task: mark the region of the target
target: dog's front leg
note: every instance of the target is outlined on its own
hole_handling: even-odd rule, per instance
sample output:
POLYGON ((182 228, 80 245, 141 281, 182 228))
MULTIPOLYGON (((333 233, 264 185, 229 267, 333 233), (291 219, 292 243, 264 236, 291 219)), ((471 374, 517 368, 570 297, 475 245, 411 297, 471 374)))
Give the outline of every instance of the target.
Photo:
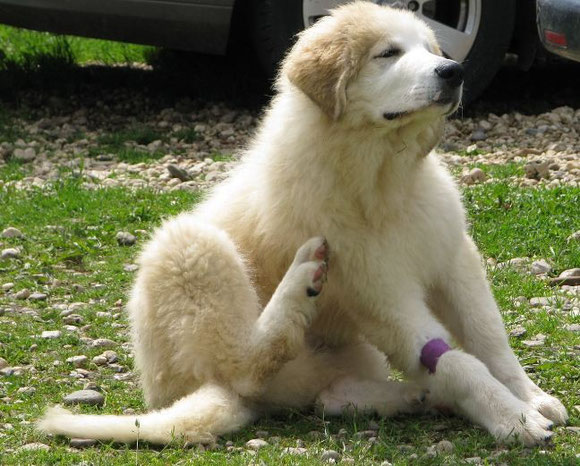
POLYGON ((445 275, 441 284, 434 293, 434 309, 443 322, 451 331, 458 342, 465 350, 484 362, 494 376, 503 383, 517 396, 528 403, 546 417, 558 424, 565 423, 568 417, 566 410, 560 401, 544 392, 532 382, 521 367, 510 346, 500 314, 487 282, 479 253, 470 238, 466 237, 462 245, 449 273, 445 275))
POLYGON ((540 444, 550 439, 552 422, 544 417, 539 412, 517 397, 503 384, 494 377, 483 363, 473 355, 458 349, 450 349, 445 342, 450 341, 448 332, 428 309, 420 293, 409 290, 397 290, 399 297, 381 305, 382 310, 375 319, 365 319, 363 330, 369 340, 388 355, 394 366, 402 370, 413 380, 428 389, 433 402, 453 407, 473 421, 482 425, 499 440, 519 440, 530 446, 540 444))

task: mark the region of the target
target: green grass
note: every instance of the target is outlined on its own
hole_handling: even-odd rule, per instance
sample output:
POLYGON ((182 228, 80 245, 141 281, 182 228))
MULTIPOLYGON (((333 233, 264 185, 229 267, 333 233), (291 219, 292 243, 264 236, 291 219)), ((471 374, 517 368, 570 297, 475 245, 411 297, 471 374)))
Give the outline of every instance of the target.
MULTIPOLYGON (((114 235, 119 231, 151 230, 164 218, 196 204, 200 196, 182 191, 160 194, 146 190, 132 191, 120 188, 85 191, 78 181, 70 178, 56 184, 52 191, 0 189, 0 230, 10 225, 23 230, 24 239, 3 239, 4 247, 17 246, 22 250, 20 260, 0 262, 0 283, 15 282, 15 289, 45 290, 50 296, 46 303, 16 302, 0 293, 0 342, 0 355, 15 366, 33 365, 38 372, 0 378, 0 396, 11 400, 0 405, 0 426, 9 422, 13 430, 0 429, 0 450, 4 451, 1 464, 77 464, 83 461, 95 464, 247 464, 251 461, 267 464, 318 464, 322 449, 333 449, 361 464, 378 464, 385 459, 397 464, 459 464, 464 458, 497 456, 496 462, 512 464, 574 464, 578 448, 577 435, 559 428, 553 446, 546 449, 498 448, 486 432, 458 418, 424 416, 379 420, 380 430, 376 445, 353 438, 355 432, 366 429, 369 417, 323 419, 315 414, 291 411, 260 420, 257 424, 226 438, 239 448, 260 429, 281 440, 259 452, 255 458, 247 452, 201 451, 176 444, 160 449, 147 445, 132 447, 104 443, 80 452, 69 452, 66 439, 47 439, 33 430, 31 424, 48 404, 56 403, 87 381, 68 377, 73 368, 63 361, 68 357, 82 353, 91 358, 103 351, 84 346, 77 333, 69 333, 57 340, 44 340, 37 337, 43 330, 62 328, 58 303, 82 302, 87 304, 78 312, 90 327, 79 333, 92 338, 110 338, 118 343, 119 364, 131 370, 132 360, 120 345, 127 340, 127 321, 117 300, 124 302, 133 274, 123 267, 133 262, 138 247, 118 247, 114 235), (424 457, 427 447, 445 438, 455 444, 454 454, 433 459, 424 457), (299 438, 310 451, 310 458, 282 455, 283 447, 295 446, 299 438), (37 440, 51 446, 49 452, 14 452, 19 446, 37 440), (31 386, 37 390, 31 394, 18 393, 19 388, 31 386), (336 436, 340 429, 347 429, 343 439, 336 436), (101 317, 97 312, 109 312, 112 317, 101 317), (318 431, 320 438, 313 438, 310 431, 318 431), (411 454, 419 455, 417 460, 408 460, 411 454), (25 307, 34 313, 17 312, 25 307), (55 367, 53 360, 63 362, 55 367)), ((501 183, 467 188, 465 195, 474 236, 484 254, 501 260, 522 255, 544 257, 553 262, 556 271, 580 263, 579 245, 568 245, 564 239, 579 225, 578 206, 580 190, 569 188, 535 190, 510 187, 501 183)), ((490 276, 508 328, 523 323, 531 336, 541 332, 549 336, 544 347, 528 348, 521 344, 522 337, 510 339, 521 361, 530 367, 531 377, 561 398, 570 410, 572 425, 578 425, 578 363, 572 348, 580 343, 577 335, 563 329, 563 324, 580 320, 563 311, 535 313, 526 305, 516 309, 511 302, 515 297, 548 295, 554 292, 539 280, 510 270, 491 270, 490 276)), ((122 413, 124 409, 144 410, 143 400, 134 378, 129 384, 115 379, 112 369, 100 369, 95 380, 107 397, 104 409, 83 407, 82 412, 122 413)), ((22 167, 11 164, 0 173, 1 180, 17 175, 22 167)))
POLYGON ((80 64, 93 63, 114 64, 123 63, 146 62, 149 55, 154 49, 153 47, 103 40, 82 38, 73 36, 60 36, 47 33, 28 30, 4 25, 0 25, 0 71, 3 63, 19 64, 24 67, 29 68, 41 65, 51 59, 59 62, 71 64, 75 63, 80 64))

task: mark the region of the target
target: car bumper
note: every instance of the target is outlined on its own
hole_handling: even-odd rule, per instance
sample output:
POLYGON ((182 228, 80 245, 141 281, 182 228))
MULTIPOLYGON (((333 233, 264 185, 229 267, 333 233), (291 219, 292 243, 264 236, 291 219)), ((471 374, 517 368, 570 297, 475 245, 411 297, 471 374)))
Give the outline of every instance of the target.
POLYGON ((234 0, 182 0, 178 1, 156 0, 76 0, 72 1, 52 0, 0 0, 0 23, 43 31, 131 42, 206 53, 223 54, 226 50, 234 0))
POLYGON ((538 31, 540 39, 547 50, 553 53, 572 60, 580 61, 580 3, 576 0, 537 0, 537 19, 538 31))

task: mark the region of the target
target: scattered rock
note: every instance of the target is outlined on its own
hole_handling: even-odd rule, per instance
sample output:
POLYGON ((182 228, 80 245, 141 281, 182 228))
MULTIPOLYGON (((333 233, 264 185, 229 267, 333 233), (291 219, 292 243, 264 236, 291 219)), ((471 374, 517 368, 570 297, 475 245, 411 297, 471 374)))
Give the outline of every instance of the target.
POLYGON ((544 259, 540 259, 540 260, 533 261, 531 265, 531 273, 535 275, 546 274, 551 273, 552 269, 551 265, 546 261, 544 259))
POLYGON ((288 447, 283 449, 283 453, 293 455, 299 456, 303 456, 307 454, 308 452, 309 451, 305 448, 301 447, 288 447))
POLYGON ((176 178, 182 181, 183 182, 191 180, 192 178, 187 171, 174 164, 168 164, 167 169, 169 173, 172 178, 176 178))
POLYGON ((36 152, 33 148, 29 147, 25 149, 18 148, 13 150, 13 158, 16 160, 23 162, 28 162, 33 161, 36 157, 36 152))
POLYGON ((467 174, 463 175, 460 181, 467 185, 471 185, 479 183, 485 181, 486 177, 485 173, 479 168, 472 168, 467 174))
POLYGON ((43 331, 41 335, 41 338, 48 339, 55 339, 61 337, 62 333, 61 331, 57 330, 54 330, 50 331, 43 331))
POLYGON ((63 319, 63 323, 70 325, 74 324, 78 325, 83 323, 83 317, 77 314, 69 314, 65 316, 64 315, 63 319))
POLYGON ((47 299, 47 295, 43 293, 37 292, 33 292, 35 293, 30 294, 28 298, 29 300, 34 301, 43 301, 47 299))
POLYGON ((569 269, 564 271, 557 277, 549 280, 549 284, 553 286, 561 286, 565 285, 572 286, 576 286, 580 285, 580 268, 569 269))
POLYGON ((252 439, 246 442, 246 447, 252 450, 258 450, 269 445, 270 444, 266 441, 262 439, 256 438, 257 439, 252 439))
POLYGON ((541 334, 537 334, 531 339, 522 341, 522 342, 525 346, 532 347, 543 346, 545 342, 546 338, 546 335, 541 334))
POLYGON ((124 246, 131 246, 135 244, 136 242, 136 237, 128 232, 124 232, 122 231, 117 233, 116 238, 119 245, 124 246))
POLYGON ((549 162, 542 160, 535 160, 528 163, 524 166, 524 170, 527 178, 534 179, 538 180, 544 178, 549 178, 550 174, 549 173, 549 162))
POLYGON ((578 241, 580 241, 580 230, 578 231, 577 231, 572 234, 567 238, 567 242, 578 241))
POLYGON ((104 403, 104 396, 100 393, 96 391, 92 390, 80 390, 67 395, 64 399, 64 404, 68 405, 81 404, 89 405, 94 406, 102 406, 104 403))
POLYGON ((7 248, 1 251, 0 258, 3 259, 14 259, 19 257, 20 253, 20 251, 16 248, 7 248))
POLYGON ((576 323, 572 324, 565 324, 564 327, 566 330, 574 332, 580 332, 580 324, 576 323))
POLYGON ((2 232, 1 236, 4 238, 19 238, 23 237, 23 236, 22 232, 18 229, 14 227, 6 227, 2 232))
POLYGON ((95 439, 72 438, 71 438, 69 443, 71 447, 81 449, 91 447, 97 444, 97 440, 95 439))
POLYGON ((479 128, 472 132, 471 137, 470 136, 471 141, 482 141, 488 138, 485 132, 482 128, 479 128))
POLYGON ((76 356, 70 357, 66 359, 66 362, 71 363, 77 368, 81 367, 85 367, 88 361, 88 357, 84 355, 80 355, 76 356))
POLYGON ((482 460, 481 457, 471 457, 469 458, 465 458, 464 461, 471 464, 482 464, 482 460))
POLYGON ((94 357, 93 356, 92 361, 93 363, 99 366, 106 365, 108 362, 107 358, 101 355, 99 355, 94 357))
POLYGON ((14 283, 10 282, 6 283, 5 282, 2 286, 2 290, 4 291, 8 291, 12 289, 15 285, 14 283))
POLYGON ((99 338, 101 339, 96 339, 91 342, 90 346, 97 348, 102 348, 113 347, 117 345, 115 341, 109 340, 111 339, 99 338))
POLYGON ((498 269, 511 268, 519 272, 527 272, 529 269, 531 260, 526 257, 520 257, 516 258, 513 258, 505 262, 498 263, 496 266, 498 269))
POLYGON ((48 445, 41 443, 35 442, 33 443, 29 443, 22 446, 17 449, 17 451, 49 451, 50 447, 48 445))
POLYGON ((453 452, 454 448, 454 447, 453 443, 447 440, 442 440, 436 444, 435 448, 438 453, 449 453, 453 452))
POLYGON ((9 367, 9 365, 7 361, 3 358, 0 357, 0 369, 5 369, 3 368, 9 367))
POLYGON ((519 337, 523 336, 526 332, 526 330, 523 326, 519 325, 517 326, 509 332, 509 335, 513 337, 519 337))
POLYGON ((27 289, 22 289, 14 294, 14 298, 21 300, 28 299, 28 298, 31 294, 31 292, 27 289))
POLYGON ((322 461, 326 462, 330 460, 335 460, 333 461, 338 462, 340 459, 340 455, 337 451, 333 450, 324 450, 321 456, 322 461))
POLYGON ((369 438, 374 437, 377 435, 376 431, 372 430, 363 430, 365 431, 360 431, 353 434, 353 438, 358 439, 369 438))

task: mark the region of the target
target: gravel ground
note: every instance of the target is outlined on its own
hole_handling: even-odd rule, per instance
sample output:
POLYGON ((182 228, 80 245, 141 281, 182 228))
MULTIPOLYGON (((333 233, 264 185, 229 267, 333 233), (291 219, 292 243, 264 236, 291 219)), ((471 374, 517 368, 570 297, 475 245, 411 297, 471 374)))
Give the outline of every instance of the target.
MULTIPOLYGON (((259 121, 260 110, 255 107, 240 108, 216 99, 213 104, 195 97, 174 98, 164 109, 149 92, 124 89, 101 89, 96 88, 66 97, 57 94, 50 96, 33 91, 24 91, 19 99, 20 108, 27 108, 25 119, 17 118, 10 124, 19 137, 10 142, 0 142, 0 167, 10 159, 19 160, 27 166, 27 176, 23 179, 4 182, 19 189, 43 185, 60 177, 64 167, 84 178, 87 187, 111 186, 150 187, 160 190, 195 190, 206 187, 222 179, 236 162, 240 149, 244 147, 259 121), (102 142, 108 135, 136 126, 147 129, 154 136, 141 145, 128 134, 114 150, 102 142), (132 163, 120 160, 118 153, 122 148, 139 154, 143 161, 132 163)), ((542 95, 535 101, 536 87, 549 88, 558 84, 545 82, 550 73, 538 73, 538 82, 529 79, 532 73, 514 76, 508 69, 506 77, 500 76, 478 104, 448 122, 445 139, 437 150, 463 184, 494 182, 497 167, 511 166, 510 181, 523 186, 545 185, 550 186, 567 185, 578 186, 580 179, 580 109, 557 104, 564 99, 553 98, 553 104, 542 95), (522 97, 531 96, 536 106, 531 108, 524 98, 514 102, 513 89, 525 76, 525 82, 518 91, 522 97)), ((575 86, 569 83, 559 90, 573 106, 579 103, 565 92, 575 86)), ((572 75, 578 76, 580 68, 573 68, 572 75)))
MULTIPOLYGON (((22 189, 43 186, 49 189, 52 182, 66 174, 82 177, 85 187, 93 189, 110 186, 147 187, 162 191, 204 189, 223 179, 238 160, 239 153, 259 122, 259 110, 253 107, 238 107, 227 103, 182 97, 162 107, 146 93, 133 90, 94 90, 66 97, 59 95, 45 97, 39 106, 39 92, 24 92, 20 97, 20 110, 8 125, 17 135, 13 142, 0 142, 0 170, 18 161, 28 175, 0 181, 0 185, 22 189), (119 160, 125 149, 138 154, 143 161, 135 163, 119 160), (137 128, 148 128, 147 141, 141 143, 137 128), (117 134, 117 140, 112 144, 110 134, 117 134)), ((580 109, 559 105, 541 105, 538 111, 505 111, 505 105, 494 105, 485 100, 476 107, 449 121, 443 142, 437 150, 463 185, 472 185, 503 180, 532 189, 537 186, 578 186, 580 181, 580 109)), ((53 366, 71 365, 70 378, 77 380, 85 390, 72 393, 63 401, 68 404, 103 404, 103 397, 92 379, 102 370, 114 370, 114 379, 132 386, 136 382, 121 357, 130 353, 131 346, 103 338, 93 339, 82 337, 87 350, 99 348, 98 355, 77 354, 65 360, 54 359, 53 366)), ((513 306, 528 305, 538 311, 544 310, 550 314, 562 309, 576 317, 580 312, 580 286, 563 286, 558 297, 518 297, 513 306)), ((45 330, 38 339, 59 339, 71 332, 85 332, 88 328, 81 314, 87 303, 62 302, 51 306, 59 312, 60 330, 45 330)), ((46 300, 47 294, 23 290, 13 293, 14 283, 2 283, 2 290, 12 303, 25 303, 1 309, 3 314, 29 313, 36 318, 35 310, 24 306, 27 302, 46 300)), ((230 442, 217 446, 228 451, 244 450, 250 452, 279 442, 279 438, 257 430, 256 438, 248 441, 243 449, 230 442)), ((549 278, 546 264, 526 258, 513 258, 508 265, 541 278, 549 278)), ((519 325, 508 329, 513 337, 525 337, 523 344, 529 347, 543 346, 546 335, 526 335, 526 329, 519 325)), ((97 313, 97 317, 112 319, 114 327, 120 336, 126 337, 126 326, 119 321, 122 304, 120 300, 111 311, 97 313)), ((452 452, 455 446, 446 439, 428 447, 422 460, 452 452)), ((333 450, 316 452, 324 462, 354 463, 350 457, 333 450)), ((9 362, 0 358, 0 375, 19 375, 31 368, 10 366, 9 362)), ((369 425, 362 438, 352 439, 370 444, 376 442, 378 426, 369 425)), ((137 239, 129 233, 119 232, 116 238, 120 246, 131 246, 137 239)), ((287 455, 309 455, 299 439, 296 446, 285 449, 287 455)), ((2 239, 23 236, 16 228, 2 231, 2 239)), ((20 448, 47 450, 49 446, 39 443, 29 443, 20 448)), ((36 390, 33 386, 20 388, 17 396, 23 396, 36 390)), ((17 248, 6 248, 1 253, 9 259, 10 254, 20 254, 17 248)), ((489 259, 488 266, 501 268, 507 265, 489 259)), ((70 447, 83 449, 87 446, 73 440, 70 447)), ((478 465, 483 459, 476 457, 465 460, 478 465)), ((570 331, 579 332, 578 324, 571 324, 570 331)), ((1 430, 11 430, 11 424, 5 422, 1 430)), ((577 241, 580 231, 570 237, 570 241, 577 241)), ((11 398, 3 395, 2 402, 14 402, 11 398)), ((324 433, 313 431, 312 436, 317 438, 324 433)), ((399 444, 401 452, 411 447, 399 444)), ((500 450, 493 454, 499 457, 505 450, 500 450)), ((347 435, 339 431, 337 438, 347 435)), ((129 407, 125 414, 135 412, 129 407)))

